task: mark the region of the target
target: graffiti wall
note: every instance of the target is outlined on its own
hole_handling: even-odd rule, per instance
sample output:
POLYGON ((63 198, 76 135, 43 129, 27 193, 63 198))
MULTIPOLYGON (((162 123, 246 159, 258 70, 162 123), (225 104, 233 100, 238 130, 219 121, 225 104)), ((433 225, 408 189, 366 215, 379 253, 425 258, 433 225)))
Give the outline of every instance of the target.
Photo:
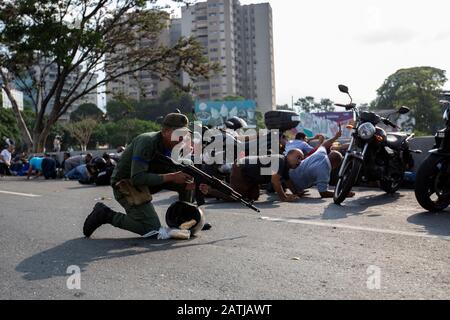
POLYGON ((247 100, 243 101, 212 101, 196 102, 195 107, 196 118, 203 123, 203 125, 215 127, 222 127, 226 121, 228 119, 235 116, 239 117, 245 120, 250 128, 256 128, 257 121, 256 118, 256 103, 252 100, 247 100))
MULTIPOLYGON (((327 112, 325 113, 301 113, 300 116, 301 121, 298 127, 292 131, 292 136, 299 132, 304 132, 308 137, 312 137, 318 134, 323 134, 328 138, 333 137, 339 129, 339 124, 341 124, 343 132, 342 139, 351 139, 351 131, 346 128, 347 125, 353 123, 353 112, 327 112)), ((416 120, 411 114, 403 115, 393 114, 396 110, 385 110, 377 112, 380 116, 387 117, 390 115, 390 118, 402 131, 410 133, 414 131, 416 120)), ((399 130, 380 124, 378 125, 389 132, 399 131, 399 130)))
POLYGON ((351 135, 351 131, 345 127, 353 122, 353 112, 327 112, 325 113, 301 113, 300 116, 301 121, 298 127, 291 132, 295 134, 299 132, 304 132, 307 136, 311 138, 317 134, 322 134, 329 138, 334 136, 338 132, 339 128, 339 124, 341 124, 343 132, 342 139, 350 139, 351 135))

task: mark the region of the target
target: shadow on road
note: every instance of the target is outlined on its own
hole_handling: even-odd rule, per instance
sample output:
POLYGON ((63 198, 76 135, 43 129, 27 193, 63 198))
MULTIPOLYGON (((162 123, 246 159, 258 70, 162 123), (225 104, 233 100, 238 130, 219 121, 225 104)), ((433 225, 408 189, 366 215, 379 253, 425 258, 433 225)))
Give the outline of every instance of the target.
POLYGON ((228 241, 232 241, 246 237, 241 235, 240 237, 228 238, 202 243, 196 242, 196 238, 186 241, 174 241, 170 240, 166 241, 148 240, 139 238, 129 239, 96 239, 92 240, 84 238, 80 238, 67 241, 55 247, 42 252, 25 259, 17 265, 16 271, 23 273, 23 278, 30 281, 46 279, 56 277, 67 276, 66 270, 69 266, 74 265, 78 266, 82 272, 88 267, 91 262, 127 257, 161 251, 176 250, 181 250, 192 247, 211 245, 221 242, 228 241))
POLYGON ((424 227, 427 232, 431 235, 442 236, 450 236, 450 212, 437 213, 423 212, 411 216, 406 220, 410 223, 424 227))
MULTIPOLYGON (((322 219, 327 220, 334 220, 345 219, 351 215, 362 215, 368 208, 376 206, 380 206, 397 201, 405 195, 398 193, 392 195, 390 194, 382 194, 375 196, 368 196, 360 197, 353 199, 348 199, 344 204, 340 206, 333 203, 329 204, 325 209, 322 215, 322 219)), ((367 215, 370 217, 377 217, 381 215, 367 215)))

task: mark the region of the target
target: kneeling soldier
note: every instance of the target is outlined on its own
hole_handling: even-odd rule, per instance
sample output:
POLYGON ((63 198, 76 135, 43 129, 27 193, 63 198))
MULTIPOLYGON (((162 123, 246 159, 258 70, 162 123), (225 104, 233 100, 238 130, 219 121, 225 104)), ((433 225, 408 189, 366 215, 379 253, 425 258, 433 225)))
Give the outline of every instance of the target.
POLYGON ((181 172, 173 172, 174 170, 166 165, 157 161, 156 156, 159 153, 170 157, 173 148, 181 142, 190 132, 188 128, 189 122, 186 116, 179 114, 169 114, 164 120, 161 132, 146 133, 136 137, 123 153, 111 177, 111 182, 115 198, 125 210, 126 214, 115 212, 101 203, 97 203, 92 212, 86 219, 83 230, 85 236, 90 237, 97 228, 104 224, 110 224, 114 226, 140 235, 147 238, 168 238, 173 237, 177 230, 163 229, 152 202, 152 194, 164 189, 178 191, 181 201, 192 202, 193 191, 186 187, 192 182, 192 178, 181 172), (178 141, 171 141, 174 130, 180 137, 178 141))

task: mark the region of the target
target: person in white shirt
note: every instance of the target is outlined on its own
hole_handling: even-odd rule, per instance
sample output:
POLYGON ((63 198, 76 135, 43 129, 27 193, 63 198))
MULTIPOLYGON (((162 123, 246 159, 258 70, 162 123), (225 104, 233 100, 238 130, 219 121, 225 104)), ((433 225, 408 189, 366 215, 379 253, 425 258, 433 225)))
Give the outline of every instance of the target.
POLYGON ((9 175, 11 175, 10 168, 11 164, 12 154, 14 151, 14 146, 10 144, 6 147, 8 148, 3 149, 0 154, 0 176, 9 175))

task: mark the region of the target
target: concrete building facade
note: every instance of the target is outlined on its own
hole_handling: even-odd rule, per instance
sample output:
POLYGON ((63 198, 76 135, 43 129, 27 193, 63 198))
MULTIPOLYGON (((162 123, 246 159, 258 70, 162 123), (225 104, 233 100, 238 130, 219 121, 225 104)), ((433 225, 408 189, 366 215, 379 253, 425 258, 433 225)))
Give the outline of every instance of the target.
MULTIPOLYGON (((40 64, 33 67, 33 71, 31 75, 33 78, 38 79, 43 78, 43 91, 42 93, 44 97, 48 95, 57 77, 58 72, 58 68, 56 64, 51 64, 50 61, 44 60, 40 64), (43 75, 40 74, 44 71, 43 75)), ((76 110, 81 105, 87 103, 98 105, 98 90, 94 90, 80 98, 72 104, 65 114, 60 117, 60 121, 66 121, 70 119, 70 114, 76 110)), ((81 67, 69 74, 62 91, 62 98, 72 90, 74 85, 78 82, 83 71, 81 67)), ((81 82, 80 84, 73 94, 75 96, 83 92, 87 88, 94 86, 98 80, 98 74, 88 74, 81 82)), ((48 114, 52 111, 54 102, 54 96, 50 100, 45 113, 48 114)))
MULTIPOLYGON (((107 83, 106 88, 106 102, 114 100, 116 96, 120 95, 132 100, 137 101, 149 100, 157 98, 161 93, 161 92, 170 87, 170 81, 165 79, 161 80, 159 76, 147 70, 142 70, 131 74, 127 74, 120 77, 114 81, 107 83)), ((166 27, 163 30, 156 44, 167 46, 175 44, 181 36, 181 21, 178 19, 168 20, 166 27)), ((146 47, 155 45, 155 41, 147 38, 143 35, 139 45, 143 47, 146 47)), ((108 73, 108 59, 117 59, 117 57, 108 57, 107 55, 106 60, 105 69, 108 73)), ((118 53, 119 57, 120 59, 120 53, 118 53)))
MULTIPOLYGON (((205 48, 204 52, 211 62, 219 63, 222 68, 222 74, 213 76, 209 79, 200 79, 194 83, 196 98, 200 100, 214 100, 229 96, 239 95, 247 99, 255 100, 260 111, 264 112, 275 109, 275 85, 273 39, 272 12, 270 4, 266 3, 242 6, 238 0, 209 0, 182 8, 181 28, 183 37, 194 36, 205 48)), ((187 85, 191 80, 184 74, 183 81, 187 85)))

